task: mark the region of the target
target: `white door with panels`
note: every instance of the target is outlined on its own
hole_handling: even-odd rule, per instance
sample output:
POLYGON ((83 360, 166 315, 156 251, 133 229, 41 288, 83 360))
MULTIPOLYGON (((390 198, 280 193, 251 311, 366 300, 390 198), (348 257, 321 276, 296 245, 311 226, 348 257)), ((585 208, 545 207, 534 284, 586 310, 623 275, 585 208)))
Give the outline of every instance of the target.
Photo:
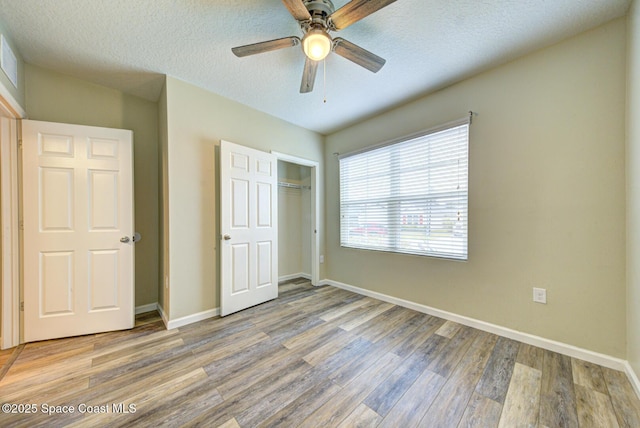
POLYGON ((225 141, 221 141, 220 157, 221 197, 221 315, 224 316, 278 297, 277 190, 277 159, 275 155, 252 149, 225 141))
POLYGON ((24 274, 24 338, 26 342, 132 328, 134 324, 134 284, 132 131, 25 120, 22 121, 24 274))

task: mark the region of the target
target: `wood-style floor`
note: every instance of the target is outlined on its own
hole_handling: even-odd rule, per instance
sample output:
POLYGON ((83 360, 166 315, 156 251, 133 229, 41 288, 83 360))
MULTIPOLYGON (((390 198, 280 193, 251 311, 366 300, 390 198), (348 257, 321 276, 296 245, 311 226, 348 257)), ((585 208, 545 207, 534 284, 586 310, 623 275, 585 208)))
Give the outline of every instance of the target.
POLYGON ((224 318, 216 318, 168 331, 155 313, 138 316, 134 330, 33 343, 0 353, 0 403, 35 404, 35 414, 0 414, 0 426, 77 426, 338 427, 618 427, 640 427, 640 404, 623 372, 615 371, 407 309, 331 287, 313 288, 307 281, 297 280, 281 285, 279 299, 224 318), (75 413, 43 414, 42 410, 64 411, 62 406, 72 406, 75 413))

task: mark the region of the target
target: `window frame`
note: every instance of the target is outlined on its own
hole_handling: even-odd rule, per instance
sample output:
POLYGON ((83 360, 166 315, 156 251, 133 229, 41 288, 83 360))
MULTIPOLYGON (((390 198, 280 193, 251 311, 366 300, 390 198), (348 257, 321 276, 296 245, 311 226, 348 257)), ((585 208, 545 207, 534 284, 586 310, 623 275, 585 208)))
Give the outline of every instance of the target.
MULTIPOLYGON (((469 193, 470 131, 473 113, 469 111, 469 117, 449 122, 408 135, 378 144, 371 145, 345 154, 338 155, 339 167, 339 242, 342 248, 410 255, 466 262, 469 258, 469 193), (407 246, 403 248, 399 241, 402 237, 399 231, 405 216, 400 210, 403 203, 413 198, 409 197, 404 200, 400 195, 398 186, 402 186, 399 178, 403 173, 402 168, 397 165, 393 166, 401 155, 400 151, 390 152, 390 188, 389 195, 386 199, 387 207, 386 224, 383 220, 382 227, 390 232, 392 244, 384 245, 380 248, 368 243, 355 245, 349 238, 344 236, 345 228, 343 224, 345 217, 345 205, 357 205, 353 201, 344 203, 342 193, 346 191, 343 182, 343 160, 399 144, 406 143, 435 134, 466 126, 466 141, 464 145, 464 157, 459 157, 465 161, 463 198, 460 193, 460 183, 458 178, 458 195, 454 198, 456 203, 465 202, 459 207, 464 211, 463 228, 463 240, 460 250, 441 251, 435 250, 416 250, 407 246)), ((431 213, 435 202, 447 198, 443 196, 438 196, 436 192, 428 192, 418 200, 431 213)), ((423 151, 427 157, 432 155, 433 149, 430 142, 429 148, 423 151)), ((424 241, 433 243, 431 236, 429 231, 424 241)), ((463 144, 452 144, 451 149, 458 150, 463 144)), ((433 222, 429 219, 424 229, 433 227, 433 222)), ((449 235, 445 241, 455 243, 456 239, 449 235)), ((431 164, 426 173, 430 175, 434 168, 431 164)), ((423 213, 418 215, 422 227, 423 213)), ((458 160, 458 169, 460 168, 460 160, 458 160)), ((367 221, 363 222, 367 227, 367 221)))

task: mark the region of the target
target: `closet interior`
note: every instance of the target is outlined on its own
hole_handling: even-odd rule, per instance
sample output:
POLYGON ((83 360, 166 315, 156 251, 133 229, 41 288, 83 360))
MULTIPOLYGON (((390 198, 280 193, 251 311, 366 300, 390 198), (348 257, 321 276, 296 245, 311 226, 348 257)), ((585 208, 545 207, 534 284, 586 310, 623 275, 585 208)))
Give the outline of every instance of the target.
POLYGON ((284 280, 299 277, 311 278, 311 237, 313 232, 311 221, 311 171, 310 167, 279 160, 278 165, 278 258, 279 280, 284 280))

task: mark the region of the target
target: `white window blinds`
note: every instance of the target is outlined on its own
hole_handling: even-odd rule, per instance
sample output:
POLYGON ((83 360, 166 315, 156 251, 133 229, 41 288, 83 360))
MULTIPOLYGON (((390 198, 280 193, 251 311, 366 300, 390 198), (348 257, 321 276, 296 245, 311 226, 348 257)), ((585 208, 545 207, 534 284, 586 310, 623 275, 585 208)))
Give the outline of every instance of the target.
POLYGON ((468 139, 469 121, 459 122, 368 150, 346 155, 340 158, 340 217, 341 245, 346 247, 467 260, 468 200, 468 139))

